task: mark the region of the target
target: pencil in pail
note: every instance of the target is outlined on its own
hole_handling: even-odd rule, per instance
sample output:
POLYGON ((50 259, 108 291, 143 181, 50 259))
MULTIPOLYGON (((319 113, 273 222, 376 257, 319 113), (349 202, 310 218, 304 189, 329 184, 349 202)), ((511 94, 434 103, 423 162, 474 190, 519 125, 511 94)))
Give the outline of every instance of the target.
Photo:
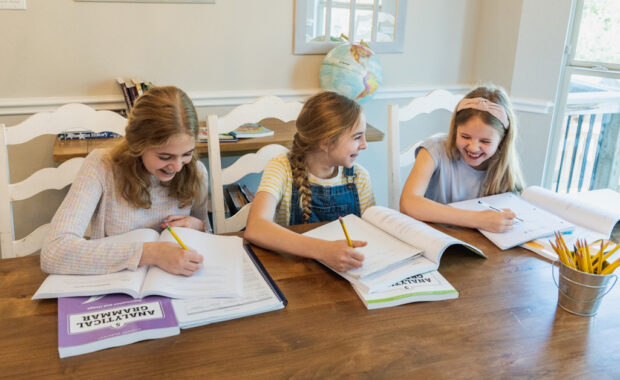
POLYGON ((612 289, 617 280, 617 276, 613 274, 600 275, 587 273, 574 269, 566 265, 561 261, 559 261, 559 283, 555 282, 558 289, 558 305, 568 312, 582 316, 592 316, 596 314, 603 297, 612 289))

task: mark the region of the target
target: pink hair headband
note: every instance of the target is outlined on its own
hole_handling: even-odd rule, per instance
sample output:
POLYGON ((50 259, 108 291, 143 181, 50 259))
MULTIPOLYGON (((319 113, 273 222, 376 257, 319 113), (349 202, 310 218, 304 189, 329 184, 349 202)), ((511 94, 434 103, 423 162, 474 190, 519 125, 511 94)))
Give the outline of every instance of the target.
POLYGON ((504 108, 497 104, 492 102, 485 98, 478 97, 476 98, 465 98, 461 100, 457 106, 456 111, 457 112, 464 109, 474 109, 487 112, 498 119, 501 122, 505 129, 508 129, 509 123, 507 115, 504 108))

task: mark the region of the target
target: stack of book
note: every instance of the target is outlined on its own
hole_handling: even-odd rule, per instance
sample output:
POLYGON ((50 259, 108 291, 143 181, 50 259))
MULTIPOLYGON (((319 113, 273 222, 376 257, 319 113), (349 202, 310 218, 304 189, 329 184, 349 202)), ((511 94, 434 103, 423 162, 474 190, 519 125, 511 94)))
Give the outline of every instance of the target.
POLYGON ((133 78, 130 80, 126 81, 119 77, 116 80, 121 90, 125 100, 126 106, 126 112, 128 116, 137 98, 145 92, 149 90, 153 83, 147 82, 149 83, 133 78))
POLYGON ((244 184, 234 183, 224 187, 224 194, 226 210, 227 216, 231 216, 235 214, 242 208, 246 205, 252 202, 254 198, 253 192, 244 184))
MULTIPOLYGON (((244 139, 247 138, 255 138, 266 137, 274 135, 274 131, 262 125, 255 123, 245 123, 229 133, 223 133, 219 134, 219 139, 220 143, 225 142, 236 142, 240 138, 244 139)), ((205 125, 199 129, 199 142, 208 142, 208 135, 207 126, 205 125)))
POLYGON ((274 135, 274 131, 260 124, 256 123, 245 123, 240 126, 234 130, 229 133, 239 138, 253 138, 266 137, 274 135))
MULTIPOLYGON (((204 268, 189 277, 169 274, 157 267, 141 267, 134 271, 127 270, 103 275, 48 275, 32 299, 58 298, 58 340, 60 357, 78 355, 148 339, 160 338, 178 334, 183 329, 281 309, 286 306, 287 300, 248 245, 244 245, 242 238, 234 236, 220 236, 185 228, 175 228, 176 233, 184 244, 200 253, 204 258, 204 268)), ((167 229, 159 235, 155 230, 141 229, 125 234, 104 238, 113 243, 159 241, 177 242, 167 229)))
POLYGON ((83 130, 77 131, 69 131, 62 133, 57 134, 58 141, 79 140, 91 139, 106 138, 116 138, 121 136, 116 133, 107 131, 99 132, 95 132, 83 130))
POLYGON ((486 258, 483 252, 473 246, 439 231, 422 222, 385 207, 374 206, 367 209, 361 218, 351 214, 342 218, 343 224, 338 221, 328 223, 305 233, 304 235, 327 240, 342 240, 350 235, 350 239, 368 242, 366 246, 355 248, 365 256, 362 267, 343 272, 330 268, 350 282, 357 294, 368 309, 384 308, 413 302, 445 300, 458 297, 458 292, 438 271, 440 260, 443 253, 450 246, 461 246, 482 257, 486 258))

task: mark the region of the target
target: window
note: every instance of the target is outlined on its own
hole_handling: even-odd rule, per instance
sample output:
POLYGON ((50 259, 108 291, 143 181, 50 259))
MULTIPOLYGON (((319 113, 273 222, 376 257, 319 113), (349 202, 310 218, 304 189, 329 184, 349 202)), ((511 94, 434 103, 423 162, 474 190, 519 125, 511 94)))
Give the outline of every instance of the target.
POLYGON ((567 56, 562 76, 554 120, 554 130, 549 151, 549 163, 545 178, 545 185, 553 190, 566 193, 591 189, 608 188, 620 191, 620 0, 578 0, 575 4, 574 16, 566 52, 567 56))
POLYGON ((295 39, 294 54, 323 54, 346 40, 340 36, 344 34, 352 41, 357 42, 364 40, 375 53, 398 53, 403 51, 404 28, 406 13, 407 0, 296 0, 295 39))

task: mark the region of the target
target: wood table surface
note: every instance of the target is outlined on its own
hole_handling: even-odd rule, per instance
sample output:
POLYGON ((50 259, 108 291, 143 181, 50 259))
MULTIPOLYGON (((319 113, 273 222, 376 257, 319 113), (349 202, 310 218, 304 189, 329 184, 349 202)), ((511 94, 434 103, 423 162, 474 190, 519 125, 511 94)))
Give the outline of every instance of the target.
MULTIPOLYGON (((228 142, 220 143, 221 154, 225 156, 235 156, 256 151, 262 147, 269 144, 279 144, 290 148, 296 131, 294 121, 285 123, 276 119, 266 119, 260 122, 270 129, 274 130, 274 135, 260 138, 250 138, 240 139, 236 142, 228 142)), ((56 162, 63 162, 75 157, 84 157, 94 149, 113 147, 117 143, 118 139, 110 138, 102 139, 68 140, 62 141, 56 140, 53 149, 53 160, 56 162)), ((382 141, 384 137, 383 132, 372 126, 367 124, 366 138, 368 142, 382 141)), ((196 151, 200 157, 208 157, 208 143, 199 141, 196 145, 196 151)))
POLYGON ((502 252, 476 231, 458 228, 437 227, 443 231, 480 247, 489 257, 487 261, 461 248, 450 248, 442 257, 440 271, 460 293, 458 299, 435 302, 413 303, 385 309, 367 311, 347 282, 312 260, 277 254, 256 248, 255 252, 288 299, 289 305, 282 310, 184 330, 177 336, 146 341, 59 360, 57 348, 57 300, 30 300, 44 278, 37 256, 0 261, 0 377, 13 378, 188 378, 373 378, 467 379, 478 378, 524 378, 619 379, 620 374, 620 293, 616 287, 604 298, 596 317, 582 317, 571 314, 556 306, 557 289, 552 278, 552 264, 519 247, 502 252))

